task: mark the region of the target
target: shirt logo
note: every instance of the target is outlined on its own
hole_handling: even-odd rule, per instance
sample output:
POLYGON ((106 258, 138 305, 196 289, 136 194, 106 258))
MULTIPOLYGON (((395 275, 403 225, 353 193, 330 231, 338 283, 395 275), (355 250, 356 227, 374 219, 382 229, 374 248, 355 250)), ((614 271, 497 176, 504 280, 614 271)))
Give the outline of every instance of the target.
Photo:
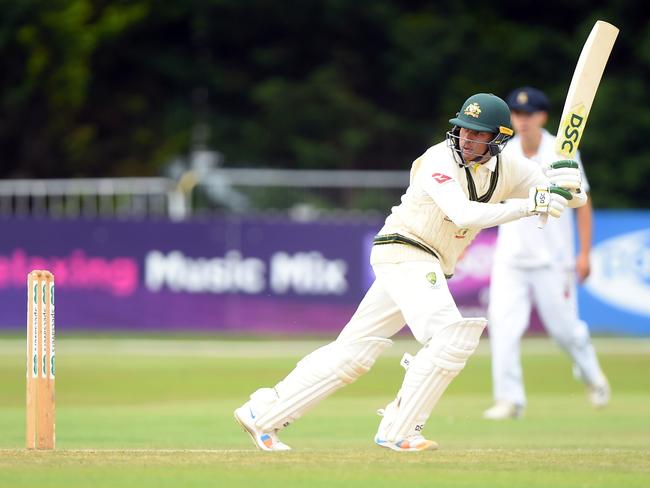
POLYGON ((437 276, 435 272, 428 272, 426 276, 427 281, 435 288, 437 288, 437 276))
POLYGON ((474 102, 466 107, 464 111, 464 114, 475 118, 479 118, 481 111, 481 109, 478 103, 474 102))
POLYGON ((432 176, 437 182, 441 184, 446 182, 452 179, 452 178, 444 174, 440 173, 434 173, 432 176))

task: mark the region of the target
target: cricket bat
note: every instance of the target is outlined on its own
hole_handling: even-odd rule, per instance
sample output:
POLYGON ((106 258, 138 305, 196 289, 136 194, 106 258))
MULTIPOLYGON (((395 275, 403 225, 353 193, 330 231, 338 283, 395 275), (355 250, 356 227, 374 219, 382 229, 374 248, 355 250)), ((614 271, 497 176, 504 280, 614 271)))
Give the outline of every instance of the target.
MULTIPOLYGON (((579 146, 590 111, 607 62, 620 29, 599 19, 592 29, 584 45, 577 63, 567 95, 557 131, 555 148, 558 155, 566 159, 574 159, 579 146)), ((543 228, 548 218, 548 214, 541 214, 538 223, 538 227, 543 228)))

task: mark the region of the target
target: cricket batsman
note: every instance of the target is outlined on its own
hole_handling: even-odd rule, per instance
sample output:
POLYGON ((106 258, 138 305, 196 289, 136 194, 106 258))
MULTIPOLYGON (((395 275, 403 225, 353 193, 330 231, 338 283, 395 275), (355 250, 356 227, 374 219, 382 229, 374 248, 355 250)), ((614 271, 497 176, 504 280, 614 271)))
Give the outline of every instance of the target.
POLYGON ((423 436, 425 423, 442 394, 476 349, 487 319, 462 317, 448 288, 447 281, 453 275, 456 261, 480 230, 522 218, 547 214, 557 219, 567 207, 579 207, 587 203, 580 172, 575 161, 558 161, 541 170, 537 163, 516 154, 503 154, 502 150, 513 135, 509 108, 503 100, 493 94, 479 93, 468 98, 453 119, 445 140, 431 147, 412 163, 410 185, 374 240, 371 261, 376 278, 352 317, 335 340, 305 356, 290 373, 273 387, 261 388, 251 394, 250 399, 235 411, 235 419, 251 437, 258 448, 267 451, 283 451, 291 448, 279 440, 278 433, 303 415, 312 407, 342 387, 355 381, 370 369, 380 354, 393 344, 390 338, 407 324, 422 348, 404 363, 407 368, 403 382, 394 400, 378 412, 383 416, 374 439, 377 445, 397 451, 420 451, 436 449, 437 444, 423 436))

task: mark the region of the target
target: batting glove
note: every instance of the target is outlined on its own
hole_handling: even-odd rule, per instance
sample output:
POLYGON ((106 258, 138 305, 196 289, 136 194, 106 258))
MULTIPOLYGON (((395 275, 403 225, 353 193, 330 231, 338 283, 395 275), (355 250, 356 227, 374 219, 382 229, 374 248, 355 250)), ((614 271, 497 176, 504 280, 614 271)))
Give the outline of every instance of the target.
POLYGON ((572 160, 560 160, 552 163, 546 168, 545 173, 552 185, 574 191, 581 191, 582 175, 577 162, 572 160))
POLYGON ((552 186, 547 187, 541 186, 531 187, 529 191, 528 206, 529 215, 540 214, 547 214, 559 218, 573 196, 569 191, 563 188, 552 186))

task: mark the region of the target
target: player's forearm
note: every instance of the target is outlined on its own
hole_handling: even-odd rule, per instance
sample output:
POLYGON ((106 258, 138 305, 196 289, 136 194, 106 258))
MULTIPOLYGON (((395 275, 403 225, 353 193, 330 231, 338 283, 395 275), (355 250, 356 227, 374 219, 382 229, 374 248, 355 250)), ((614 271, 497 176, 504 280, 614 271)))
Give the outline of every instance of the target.
POLYGON ((495 204, 474 202, 466 200, 464 205, 451 209, 447 215, 458 227, 472 229, 493 227, 531 215, 528 208, 528 203, 526 199, 514 199, 501 203, 495 204))
POLYGON ((579 253, 587 255, 590 253, 592 244, 593 207, 592 209, 591 199, 585 194, 586 200, 585 204, 581 207, 576 209, 576 219, 579 242, 579 253))
POLYGON ((455 224, 460 228, 479 229, 492 227, 518 219, 531 214, 528 207, 527 199, 514 199, 501 203, 482 203, 469 200, 457 182, 452 180, 441 184, 428 186, 427 190, 442 212, 455 224))

